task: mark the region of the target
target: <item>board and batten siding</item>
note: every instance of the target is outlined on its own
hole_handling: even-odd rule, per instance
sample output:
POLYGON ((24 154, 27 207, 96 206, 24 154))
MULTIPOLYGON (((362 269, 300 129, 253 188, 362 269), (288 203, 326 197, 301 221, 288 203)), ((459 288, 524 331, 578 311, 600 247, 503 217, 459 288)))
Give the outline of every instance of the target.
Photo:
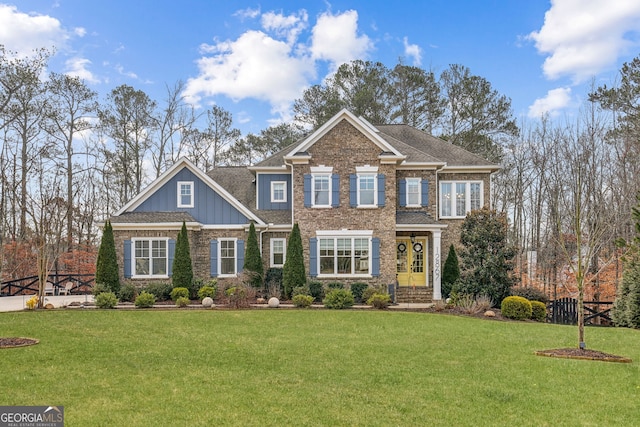
POLYGON ((257 191, 258 209, 263 210, 291 210, 292 191, 291 180, 291 174, 279 174, 257 173, 257 191), (271 200, 271 182, 286 182, 286 202, 279 202, 273 203, 271 200))
POLYGON ((230 225, 245 224, 249 222, 248 218, 188 169, 184 168, 179 172, 135 209, 135 212, 187 212, 193 216, 195 220, 203 224, 215 224, 230 225), (177 182, 194 182, 194 208, 177 208, 177 182))

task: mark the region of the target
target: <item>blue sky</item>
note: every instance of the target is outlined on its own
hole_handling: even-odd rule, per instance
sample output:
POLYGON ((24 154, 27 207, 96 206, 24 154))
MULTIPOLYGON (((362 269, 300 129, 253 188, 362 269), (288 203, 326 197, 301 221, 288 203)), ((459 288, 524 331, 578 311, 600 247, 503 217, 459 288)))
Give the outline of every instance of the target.
POLYGON ((534 120, 545 112, 555 117, 571 116, 587 95, 591 82, 612 84, 622 64, 640 54, 640 2, 636 0, 472 0, 386 1, 370 0, 245 2, 209 0, 164 1, 160 0, 0 0, 0 44, 23 55, 38 47, 56 46, 56 54, 50 62, 50 69, 83 77, 102 97, 118 85, 127 84, 144 91, 160 103, 169 87, 179 80, 187 81, 186 98, 201 109, 217 104, 233 113, 234 124, 244 132, 257 132, 271 125, 291 118, 291 104, 306 87, 320 82, 340 64, 356 59, 379 61, 392 68, 402 57, 404 62, 440 73, 452 63, 467 66, 473 74, 486 78, 498 92, 511 98, 515 117, 534 120))

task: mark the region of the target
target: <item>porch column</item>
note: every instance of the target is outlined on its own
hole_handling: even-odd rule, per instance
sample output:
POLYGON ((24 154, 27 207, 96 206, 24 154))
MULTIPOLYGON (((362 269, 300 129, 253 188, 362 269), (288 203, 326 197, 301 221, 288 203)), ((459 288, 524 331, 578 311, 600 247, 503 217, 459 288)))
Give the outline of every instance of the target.
POLYGON ((432 230, 433 242, 433 248, 432 252, 433 256, 433 300, 442 300, 441 287, 441 230, 432 230))

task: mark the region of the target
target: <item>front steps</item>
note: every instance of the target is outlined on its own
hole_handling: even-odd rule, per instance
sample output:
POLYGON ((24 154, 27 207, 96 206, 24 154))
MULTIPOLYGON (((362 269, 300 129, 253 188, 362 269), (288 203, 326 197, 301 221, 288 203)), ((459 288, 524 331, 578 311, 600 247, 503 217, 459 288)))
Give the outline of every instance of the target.
POLYGON ((429 303, 433 302, 433 287, 418 286, 413 287, 395 287, 395 302, 399 304, 402 303, 429 303))

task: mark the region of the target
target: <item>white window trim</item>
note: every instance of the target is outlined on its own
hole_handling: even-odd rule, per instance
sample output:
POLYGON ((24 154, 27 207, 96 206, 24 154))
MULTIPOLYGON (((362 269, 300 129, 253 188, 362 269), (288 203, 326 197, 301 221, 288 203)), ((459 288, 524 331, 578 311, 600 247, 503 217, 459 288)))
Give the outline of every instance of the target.
POLYGON ((177 208, 194 208, 194 181, 177 181, 177 208), (182 200, 181 187, 185 185, 190 186, 190 203, 186 204, 182 204, 182 200))
POLYGON ((223 278, 230 278, 237 277, 238 273, 237 268, 238 270, 238 253, 237 238, 219 238, 218 241, 218 249, 217 247, 218 253, 217 261, 218 273, 219 271, 218 277, 223 278), (222 246, 221 241, 233 241, 234 247, 234 273, 230 274, 222 274, 222 257, 221 255, 222 251, 222 246))
MULTIPOLYGON (((317 241, 316 245, 317 261, 316 271, 318 272, 318 278, 369 278, 373 277, 371 273, 372 267, 371 256, 372 258, 372 246, 373 230, 320 230, 316 232, 317 241), (337 238, 352 238, 352 251, 353 249, 353 239, 368 239, 368 255, 369 259, 368 268, 368 273, 340 274, 324 274, 320 273, 320 262, 321 258, 320 253, 320 239, 334 239, 334 246, 337 238)), ((336 251, 335 246, 334 247, 334 251, 336 251)))
POLYGON ((469 181, 440 181, 439 186, 439 212, 440 218, 464 219, 471 210, 471 197, 470 184, 480 184, 480 207, 484 206, 484 182, 480 180, 471 180, 469 181), (462 216, 456 214, 455 189, 457 184, 465 184, 465 214, 462 216), (442 184, 451 184, 452 197, 450 201, 451 205, 451 215, 446 216, 442 214, 443 200, 442 184))
POLYGON ((332 196, 332 173, 312 173, 311 186, 311 206, 315 208, 331 208, 332 196), (315 196, 316 192, 315 187, 315 180, 320 177, 326 177, 328 181, 328 204, 316 204, 315 201, 316 197, 315 196))
POLYGON ((356 185, 357 185, 357 207, 362 208, 378 208, 378 180, 377 173, 373 172, 368 173, 358 173, 356 185), (360 184, 362 177, 373 178, 373 203, 369 204, 365 204, 361 203, 361 191, 360 184))
MULTIPOLYGON (((155 237, 148 238, 131 238, 131 270, 132 274, 131 278, 134 279, 163 278, 161 279, 169 278, 168 272, 169 268, 168 261, 169 263, 169 238, 155 237), (136 274, 136 256, 135 249, 137 241, 147 241, 150 243, 149 248, 150 257, 153 249, 151 242, 154 241, 165 241, 166 259, 165 271, 167 271, 167 274, 161 275, 147 274, 149 275, 140 274, 136 274)), ((152 268, 151 263, 150 265, 150 271, 152 268)))
POLYGON ((406 183, 405 187, 406 192, 405 197, 406 195, 406 207, 421 207, 422 194, 422 179, 420 178, 410 177, 412 178, 406 178, 406 183), (413 204, 409 203, 409 184, 410 180, 412 182, 417 182, 418 194, 418 202, 417 204, 413 204))
POLYGON ((286 238, 273 238, 271 239, 270 240, 270 267, 283 267, 285 262, 286 262, 286 244, 287 246, 286 238), (274 259, 274 242, 275 242, 280 240, 283 244, 283 263, 281 264, 275 264, 274 259))
POLYGON ((285 181, 272 181, 270 185, 271 189, 271 203, 286 203, 287 201, 287 182, 285 181), (276 184, 281 184, 283 187, 283 199, 276 199, 275 194, 275 188, 276 184))

